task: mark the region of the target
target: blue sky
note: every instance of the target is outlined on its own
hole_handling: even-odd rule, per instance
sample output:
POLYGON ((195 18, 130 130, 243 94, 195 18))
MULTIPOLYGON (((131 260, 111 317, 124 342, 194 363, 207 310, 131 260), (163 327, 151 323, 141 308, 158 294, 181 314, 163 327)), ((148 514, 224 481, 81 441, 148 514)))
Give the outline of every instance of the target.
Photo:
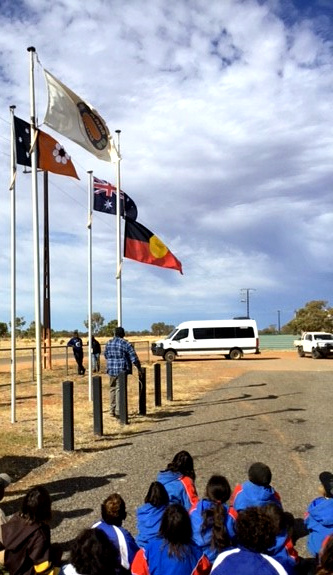
MULTIPOLYGON (((0 321, 10 322, 10 137, 9 106, 15 103, 17 116, 29 120, 29 46, 35 46, 40 64, 36 65, 36 96, 38 123, 64 145, 79 172, 80 182, 50 174, 50 224, 52 328, 82 329, 87 313, 87 170, 115 184, 115 168, 42 125, 47 103, 43 67, 95 107, 107 122, 112 133, 121 128, 121 188, 138 204, 138 221, 157 234, 182 263, 184 274, 124 259, 122 268, 123 290, 123 324, 126 329, 147 329, 158 320, 172 325, 188 319, 227 318, 247 312, 241 289, 250 288, 250 312, 261 328, 277 323, 279 309, 282 325, 292 318, 295 310, 314 298, 326 300, 332 305, 333 251, 331 246, 333 223, 333 134, 331 124, 333 80, 332 1, 260 0, 189 0, 143 2, 139 0, 106 1, 66 0, 52 4, 46 0, 0 2, 0 116, 1 184, 0 321)), ((95 212, 93 219, 93 310, 101 312, 107 322, 117 317, 116 286, 116 222, 113 216, 95 212)), ((28 324, 34 317, 31 181, 20 166, 17 181, 17 316, 24 316, 28 324)), ((42 214, 42 184, 40 180, 40 209, 42 214)))

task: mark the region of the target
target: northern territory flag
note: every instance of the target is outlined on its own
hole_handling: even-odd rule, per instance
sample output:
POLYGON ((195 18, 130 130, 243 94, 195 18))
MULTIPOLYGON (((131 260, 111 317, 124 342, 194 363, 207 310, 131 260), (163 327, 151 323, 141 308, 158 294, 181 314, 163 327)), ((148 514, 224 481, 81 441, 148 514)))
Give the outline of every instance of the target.
POLYGON ((124 240, 124 257, 145 263, 167 268, 178 270, 182 275, 182 266, 180 262, 156 235, 141 224, 126 217, 124 240))
MULTIPOLYGON (((62 145, 59 144, 54 138, 39 129, 37 132, 37 151, 38 155, 37 164, 38 168, 42 170, 52 172, 61 175, 70 176, 79 179, 74 166, 69 156, 62 145)), ((31 167, 31 157, 30 153, 31 139, 31 128, 29 123, 17 117, 14 117, 14 123, 16 147, 16 160, 18 164, 31 167)))

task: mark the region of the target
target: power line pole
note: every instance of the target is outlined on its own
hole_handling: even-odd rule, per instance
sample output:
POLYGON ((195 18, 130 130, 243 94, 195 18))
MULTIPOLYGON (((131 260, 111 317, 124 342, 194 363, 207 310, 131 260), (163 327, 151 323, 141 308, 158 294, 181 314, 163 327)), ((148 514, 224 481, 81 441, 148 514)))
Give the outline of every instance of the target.
POLYGON ((247 319, 248 318, 250 318, 250 292, 257 291, 253 288, 243 288, 240 290, 242 294, 245 294, 246 298, 247 299, 242 299, 241 302, 246 302, 247 319))

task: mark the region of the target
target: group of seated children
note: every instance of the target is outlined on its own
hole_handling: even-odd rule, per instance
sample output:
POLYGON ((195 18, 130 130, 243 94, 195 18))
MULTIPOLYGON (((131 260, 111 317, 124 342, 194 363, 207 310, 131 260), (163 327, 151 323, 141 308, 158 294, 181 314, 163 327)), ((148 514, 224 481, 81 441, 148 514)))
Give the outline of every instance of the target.
MULTIPOLYGON (((101 520, 79 534, 71 548, 69 561, 58 567, 52 552, 48 522, 51 516, 51 498, 43 486, 33 487, 24 498, 20 512, 7 519, 1 513, 0 538, 1 551, 0 560, 9 575, 50 575, 61 570, 61 575, 212 575, 293 575, 302 574, 333 575, 333 475, 327 471, 320 474, 321 494, 309 504, 305 517, 304 524, 308 534, 307 545, 313 560, 300 558, 294 546, 293 516, 283 510, 280 496, 271 485, 272 474, 268 466, 260 462, 253 463, 248 470, 248 480, 236 486, 232 493, 228 480, 222 475, 212 475, 207 483, 204 497, 200 500, 196 490, 193 460, 188 451, 180 451, 150 485, 143 504, 136 510, 137 534, 135 538, 122 525, 126 517, 126 507, 123 499, 117 492, 106 498, 101 507, 101 520)), ((3 498, 5 484, 0 475, 0 498, 3 498)))

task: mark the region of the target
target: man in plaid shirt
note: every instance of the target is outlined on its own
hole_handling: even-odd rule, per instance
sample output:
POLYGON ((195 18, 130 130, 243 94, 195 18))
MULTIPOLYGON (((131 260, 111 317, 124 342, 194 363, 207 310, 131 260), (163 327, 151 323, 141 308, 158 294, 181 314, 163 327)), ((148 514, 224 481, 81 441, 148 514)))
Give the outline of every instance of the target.
POLYGON ((114 338, 108 341, 105 347, 104 355, 107 361, 107 372, 110 377, 110 415, 112 416, 119 417, 119 382, 118 375, 122 372, 132 373, 132 364, 136 366, 139 372, 141 371, 141 366, 140 361, 132 345, 128 341, 124 339, 125 333, 124 329, 118 326, 115 330, 115 334, 114 338))

